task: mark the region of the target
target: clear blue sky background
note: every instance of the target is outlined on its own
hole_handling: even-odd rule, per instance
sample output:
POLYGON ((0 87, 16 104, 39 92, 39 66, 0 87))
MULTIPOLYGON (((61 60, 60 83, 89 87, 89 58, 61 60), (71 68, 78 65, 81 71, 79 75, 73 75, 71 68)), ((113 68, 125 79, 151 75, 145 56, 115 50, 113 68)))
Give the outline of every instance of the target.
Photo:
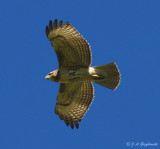
MULTIPOLYGON (((25 1, 15 0, 0 1, 0 149, 90 149, 119 149, 131 148, 126 146, 126 142, 143 142, 160 143, 160 93, 159 89, 160 81, 160 4, 160 0, 78 0, 44 0, 29 0, 25 1), (95 88, 95 98, 89 110, 80 124, 80 128, 73 130, 69 127, 54 114, 54 110, 59 84, 44 79, 45 75, 51 71, 57 69, 58 63, 56 55, 50 43, 45 34, 45 28, 49 21, 56 19, 68 21, 85 37, 90 44, 92 49, 92 66, 106 64, 112 62, 116 62, 121 72, 121 83, 117 90, 113 91, 96 84, 94 84, 95 88)), ((160 148, 160 145, 154 148, 160 148)))

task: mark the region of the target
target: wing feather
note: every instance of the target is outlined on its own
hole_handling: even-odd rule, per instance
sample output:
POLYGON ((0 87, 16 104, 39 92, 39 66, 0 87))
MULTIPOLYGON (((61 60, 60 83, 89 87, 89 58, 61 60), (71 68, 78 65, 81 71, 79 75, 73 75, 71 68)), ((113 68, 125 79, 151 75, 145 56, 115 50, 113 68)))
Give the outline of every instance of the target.
POLYGON ((59 115, 60 119, 64 120, 67 126, 70 125, 72 129, 73 129, 75 124, 76 128, 79 128, 79 124, 78 121, 80 122, 85 114, 89 108, 89 107, 92 102, 94 95, 94 89, 92 84, 90 81, 86 81, 86 82, 65 83, 61 83, 60 86, 59 92, 57 97, 57 101, 55 109, 55 113, 59 115))
POLYGON ((61 20, 58 24, 57 20, 55 20, 53 25, 51 20, 49 23, 49 27, 46 27, 46 34, 49 40, 50 40, 53 47, 54 48, 58 58, 60 68, 69 67, 79 66, 80 67, 89 67, 91 63, 91 52, 90 47, 88 43, 72 25, 67 22, 62 26, 62 22, 61 20))

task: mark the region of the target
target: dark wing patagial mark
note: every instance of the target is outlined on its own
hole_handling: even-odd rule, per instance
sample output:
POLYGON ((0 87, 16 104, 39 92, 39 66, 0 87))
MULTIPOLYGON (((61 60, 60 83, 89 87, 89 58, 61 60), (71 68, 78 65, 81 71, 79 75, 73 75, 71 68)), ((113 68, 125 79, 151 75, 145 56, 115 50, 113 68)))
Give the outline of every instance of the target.
POLYGON ((89 67, 91 63, 91 52, 90 47, 88 43, 78 32, 72 25, 67 22, 63 25, 61 20, 58 24, 58 22, 56 19, 52 25, 52 21, 49 22, 49 26, 46 27, 46 34, 49 40, 50 40, 53 47, 54 48, 58 58, 60 68, 65 67, 71 67, 75 66, 84 67, 89 67))
POLYGON ((60 86, 59 92, 57 97, 57 101, 55 109, 55 113, 59 115, 60 119, 64 120, 67 126, 70 125, 73 130, 74 126, 75 125, 78 130, 79 126, 78 120, 80 122, 85 114, 89 108, 89 107, 92 102, 94 95, 94 91, 92 83, 90 81, 86 81, 87 82, 64 83, 61 83, 60 86))

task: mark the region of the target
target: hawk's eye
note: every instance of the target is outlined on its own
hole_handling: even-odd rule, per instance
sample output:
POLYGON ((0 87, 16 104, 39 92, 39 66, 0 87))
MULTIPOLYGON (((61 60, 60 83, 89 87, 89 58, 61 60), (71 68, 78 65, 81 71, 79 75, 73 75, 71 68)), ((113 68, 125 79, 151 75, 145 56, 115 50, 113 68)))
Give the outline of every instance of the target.
POLYGON ((51 73, 47 74, 49 75, 53 74, 51 73))

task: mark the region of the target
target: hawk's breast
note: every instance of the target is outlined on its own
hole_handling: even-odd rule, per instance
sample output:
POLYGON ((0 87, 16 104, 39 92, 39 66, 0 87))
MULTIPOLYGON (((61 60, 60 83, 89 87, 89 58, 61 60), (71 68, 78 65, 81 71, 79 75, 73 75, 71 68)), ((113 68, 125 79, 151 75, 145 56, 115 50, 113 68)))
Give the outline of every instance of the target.
POLYGON ((59 70, 60 78, 59 82, 63 83, 67 82, 65 83, 70 82, 74 82, 79 81, 77 82, 85 81, 89 80, 90 76, 89 73, 89 69, 87 68, 75 67, 71 67, 73 68, 60 68, 59 70))

